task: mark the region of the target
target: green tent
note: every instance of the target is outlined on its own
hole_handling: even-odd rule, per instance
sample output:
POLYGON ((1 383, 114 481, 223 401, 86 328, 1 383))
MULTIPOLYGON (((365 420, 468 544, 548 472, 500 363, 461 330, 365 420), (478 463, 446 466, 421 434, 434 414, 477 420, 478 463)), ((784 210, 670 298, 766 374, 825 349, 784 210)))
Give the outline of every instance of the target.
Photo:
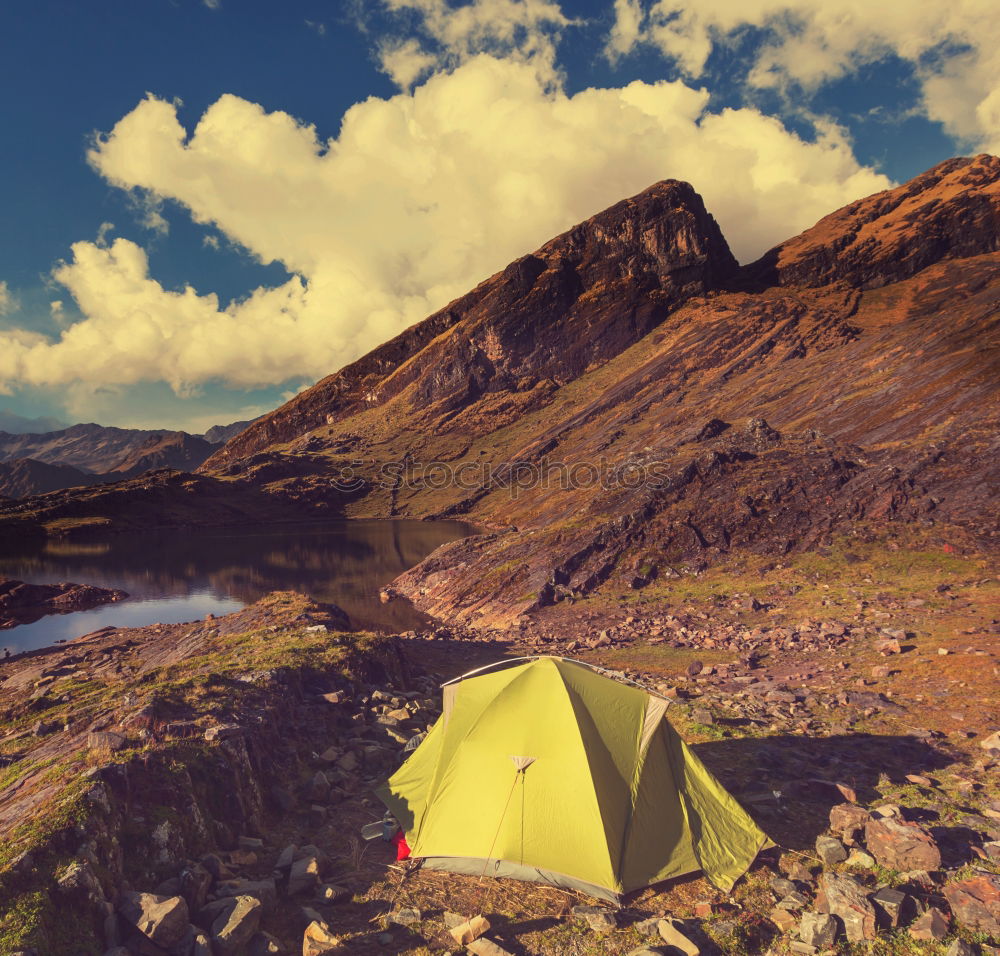
POLYGON ((504 661, 444 685, 443 714, 417 749, 377 793, 401 825, 414 858, 422 858, 425 867, 477 875, 506 876, 580 890, 598 898, 619 901, 623 894, 665 880, 702 870, 713 884, 728 891, 770 841, 689 749, 664 716, 670 701, 637 686, 626 685, 583 663, 553 656, 504 661))

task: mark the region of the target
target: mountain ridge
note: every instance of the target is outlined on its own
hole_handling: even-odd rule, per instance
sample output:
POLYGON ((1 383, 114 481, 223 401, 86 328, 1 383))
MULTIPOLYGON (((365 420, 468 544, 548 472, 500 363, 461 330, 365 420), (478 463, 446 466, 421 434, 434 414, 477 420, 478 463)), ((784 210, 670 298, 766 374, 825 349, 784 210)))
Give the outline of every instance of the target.
MULTIPOLYGON (((560 308, 571 305, 580 284, 575 267, 598 275, 598 281, 612 283, 621 276, 603 275, 600 253, 612 248, 628 250, 627 266, 637 271, 629 277, 665 294, 666 303, 642 302, 647 310, 662 312, 679 297, 670 294, 679 284, 704 285, 718 274, 731 275, 738 267, 714 219, 690 185, 669 179, 612 206, 515 261, 465 294, 337 373, 327 377, 255 423, 204 463, 203 471, 217 470, 234 458, 249 455, 303 431, 342 418, 345 414, 399 393, 408 383, 406 366, 423 350, 464 321, 475 323, 500 308, 518 308, 516 318, 534 308, 547 294, 554 302, 557 320, 567 318, 560 308), (617 226, 624 231, 617 235, 608 232, 617 226)), ((429 388, 422 399, 440 401, 446 390, 476 389, 495 374, 489 341, 464 343, 464 368, 452 368, 429 388)), ((568 364, 550 355, 539 372, 542 378, 568 364)), ((652 317, 645 313, 634 318, 648 331, 652 317)), ((625 306, 637 307, 631 295, 625 306)), ((581 361, 577 353, 569 361, 581 361)), ((537 349, 537 336, 530 344, 537 349)))

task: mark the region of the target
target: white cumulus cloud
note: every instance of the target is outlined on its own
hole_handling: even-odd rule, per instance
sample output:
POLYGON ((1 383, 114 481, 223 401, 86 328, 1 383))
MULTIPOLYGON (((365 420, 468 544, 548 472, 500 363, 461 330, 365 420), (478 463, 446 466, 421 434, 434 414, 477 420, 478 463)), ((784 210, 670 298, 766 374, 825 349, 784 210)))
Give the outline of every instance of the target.
POLYGON ((1000 18, 995 0, 888 0, 876 4, 866 0, 704 0, 615 0, 615 20, 605 51, 613 61, 644 44, 658 49, 692 79, 702 76, 712 49, 736 39, 748 28, 763 29, 765 38, 757 51, 746 81, 757 88, 787 88, 791 83, 807 92, 892 54, 912 64, 922 89, 922 108, 930 119, 940 122, 949 134, 975 147, 1000 152, 1000 18))
POLYGON ((278 288, 263 288, 223 308, 214 294, 164 288, 151 274, 143 248, 123 238, 79 242, 53 276, 72 296, 83 316, 54 339, 0 331, 0 383, 50 386, 79 381, 121 385, 164 380, 180 395, 213 380, 244 388, 322 377, 372 348, 568 227, 663 177, 692 181, 715 214, 738 256, 747 261, 846 202, 890 185, 884 177, 858 165, 841 129, 822 125, 816 142, 804 142, 773 119, 749 108, 707 113, 708 94, 679 82, 634 83, 619 89, 588 89, 572 95, 548 83, 531 62, 478 55, 406 92, 357 104, 345 114, 338 138, 320 142, 313 127, 235 96, 221 96, 190 133, 179 123, 175 104, 148 95, 89 153, 92 166, 113 185, 184 205, 192 217, 266 262, 280 261, 294 277, 278 288))
POLYGON ((476 0, 456 5, 450 0, 382 0, 382 6, 395 15, 409 15, 420 37, 387 38, 380 45, 379 51, 382 68, 401 88, 407 89, 419 78, 430 72, 458 66, 474 56, 485 53, 534 65, 546 82, 556 83, 560 74, 556 67, 556 45, 564 29, 578 22, 566 17, 558 3, 553 0, 476 0))

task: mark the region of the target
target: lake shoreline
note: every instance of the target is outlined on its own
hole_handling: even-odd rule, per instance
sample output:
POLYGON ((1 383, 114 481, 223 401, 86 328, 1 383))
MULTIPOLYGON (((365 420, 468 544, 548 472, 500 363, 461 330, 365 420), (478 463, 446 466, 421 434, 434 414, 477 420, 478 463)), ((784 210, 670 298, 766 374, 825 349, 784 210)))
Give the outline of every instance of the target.
POLYGON ((411 519, 353 519, 335 518, 242 527, 173 528, 139 534, 117 533, 96 538, 31 540, 0 552, 0 579, 15 579, 41 584, 56 581, 79 581, 95 587, 128 592, 131 598, 111 605, 59 616, 48 615, 8 630, 0 639, 13 653, 66 642, 108 626, 134 628, 153 624, 174 625, 236 612, 275 591, 293 590, 313 595, 317 601, 343 606, 355 629, 397 632, 426 624, 426 617, 408 602, 380 603, 379 590, 441 546, 472 533, 466 522, 411 519))

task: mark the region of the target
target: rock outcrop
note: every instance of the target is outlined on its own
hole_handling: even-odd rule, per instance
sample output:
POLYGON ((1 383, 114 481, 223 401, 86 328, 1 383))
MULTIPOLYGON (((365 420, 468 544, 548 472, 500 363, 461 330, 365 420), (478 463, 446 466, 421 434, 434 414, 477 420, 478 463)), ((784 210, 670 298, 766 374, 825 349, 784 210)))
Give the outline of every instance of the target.
POLYGON ((0 581, 0 628, 7 628, 29 623, 49 614, 60 614, 89 609, 100 605, 119 601, 128 597, 127 593, 118 589, 108 589, 95 586, 70 583, 62 583, 50 585, 36 585, 14 580, 0 581))

